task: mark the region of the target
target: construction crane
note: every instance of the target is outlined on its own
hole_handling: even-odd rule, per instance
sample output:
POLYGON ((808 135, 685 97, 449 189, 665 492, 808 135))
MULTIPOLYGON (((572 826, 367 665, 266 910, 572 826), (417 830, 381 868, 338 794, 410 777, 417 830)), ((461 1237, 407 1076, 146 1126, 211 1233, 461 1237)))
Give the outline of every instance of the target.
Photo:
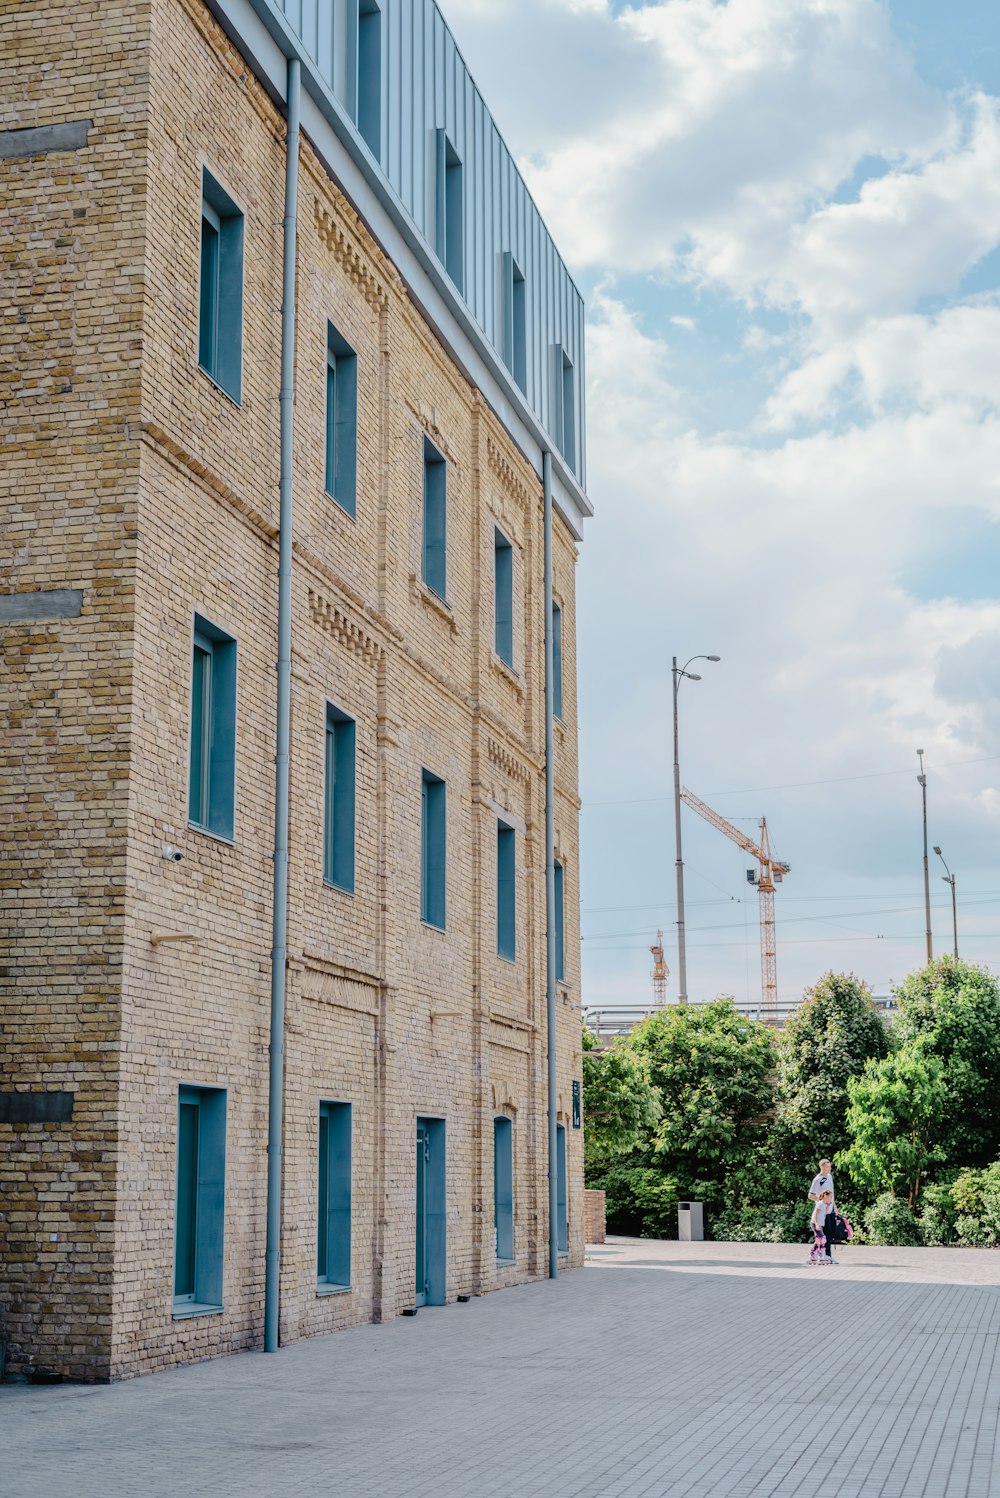
POLYGON ((662 929, 656 932, 656 943, 650 947, 650 951, 654 958, 654 966, 652 974, 655 1006, 662 1007, 666 1000, 666 986, 669 970, 664 954, 662 929))
POLYGON ((762 818, 759 844, 723 818, 689 790, 682 788, 680 792, 681 799, 711 825, 715 827, 757 860, 758 869, 747 869, 747 880, 758 888, 760 908, 762 983, 762 1019, 768 1024, 778 1024, 774 900, 774 888, 790 870, 790 865, 775 859, 770 848, 766 819, 762 818))

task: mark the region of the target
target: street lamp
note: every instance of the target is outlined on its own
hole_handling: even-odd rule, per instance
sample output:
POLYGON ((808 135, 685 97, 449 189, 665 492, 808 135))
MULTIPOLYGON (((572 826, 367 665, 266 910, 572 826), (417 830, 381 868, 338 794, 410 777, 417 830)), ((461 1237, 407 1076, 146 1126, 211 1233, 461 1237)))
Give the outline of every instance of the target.
POLYGON ((679 1004, 687 1004, 686 954, 684 912, 683 868, 681 830, 678 717, 678 697, 680 682, 684 679, 695 681, 701 680, 700 674, 688 672, 689 665, 700 659, 717 663, 722 659, 717 655, 694 655, 679 669, 676 656, 672 658, 673 693, 674 777, 674 801, 675 823, 677 903, 679 1004))
POLYGON ((957 917, 956 882, 956 877, 950 870, 944 858, 940 847, 935 845, 933 850, 940 858, 947 871, 946 876, 942 876, 944 882, 950 884, 953 910, 953 947, 955 960, 958 961, 957 917))
POLYGON ((917 752, 920 765, 920 772, 917 778, 922 790, 923 822, 923 863, 926 929, 926 948, 928 964, 933 960, 929 876, 927 817, 927 781, 923 765, 923 750, 918 748, 917 752))

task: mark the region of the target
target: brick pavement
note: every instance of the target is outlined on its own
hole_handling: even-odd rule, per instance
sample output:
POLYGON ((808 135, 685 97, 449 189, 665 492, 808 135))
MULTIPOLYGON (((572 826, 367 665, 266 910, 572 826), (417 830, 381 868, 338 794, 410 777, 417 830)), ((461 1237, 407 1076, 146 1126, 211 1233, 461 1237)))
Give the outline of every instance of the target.
POLYGON ((0 1489, 6 1498, 37 1498, 64 1491, 78 1498, 165 1498, 336 1494, 338 1498, 637 1498, 780 1498, 822 1490, 842 1498, 985 1498, 1000 1494, 996 1441, 1000 1395, 1000 1256, 991 1251, 848 1248, 838 1269, 808 1267, 804 1248, 764 1245, 654 1243, 613 1239, 589 1252, 587 1269, 398 1321, 301 1342, 272 1357, 250 1354, 169 1371, 117 1386, 6 1387, 0 1391, 0 1489))

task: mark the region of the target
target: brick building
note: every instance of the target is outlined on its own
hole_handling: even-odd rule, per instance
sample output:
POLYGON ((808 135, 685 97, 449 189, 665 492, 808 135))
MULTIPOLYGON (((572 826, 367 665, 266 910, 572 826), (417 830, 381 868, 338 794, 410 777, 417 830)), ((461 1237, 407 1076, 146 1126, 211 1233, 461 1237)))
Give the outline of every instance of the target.
POLYGON ((0 741, 0 1331, 9 1370, 106 1380, 264 1343, 269 1119, 282 1123, 275 1271, 282 1343, 544 1275, 549 1241, 548 1004, 555 989, 556 1230, 567 1265, 582 1261, 577 777, 574 566, 584 518, 582 303, 432 0, 44 0, 0 7, 0 173, 6 226, 0 340, 0 679, 6 729, 0 741), (281 478, 289 559, 287 961, 274 968, 279 735, 281 478), (546 506, 551 517, 551 882, 546 900, 546 506), (283 988, 283 1096, 277 1116, 269 1069, 273 984, 283 988), (286 152, 292 101, 302 118, 297 151, 286 152), (290 243, 295 276, 283 319, 283 270, 290 243), (293 161, 295 239, 284 199, 293 161))

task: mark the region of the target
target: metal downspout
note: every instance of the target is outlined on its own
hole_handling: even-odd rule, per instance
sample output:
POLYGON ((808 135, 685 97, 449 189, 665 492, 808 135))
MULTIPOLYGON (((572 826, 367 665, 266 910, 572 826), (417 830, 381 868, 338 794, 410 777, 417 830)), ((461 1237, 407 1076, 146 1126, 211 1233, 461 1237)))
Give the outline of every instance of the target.
POLYGON ((545 623, 545 804, 547 1012, 548 1153, 549 1169, 549 1278, 556 1278, 558 1271, 558 1172, 557 1149, 557 1064, 554 798, 554 673, 552 536, 553 524, 551 454, 546 451, 543 455, 544 593, 545 623))
POLYGON ((288 61, 285 202, 281 326, 279 529, 277 713, 275 772, 275 825, 271 986, 264 1351, 278 1350, 282 1205, 283 1084, 287 941, 289 833, 289 763, 291 668, 292 556, 292 474, 295 344, 296 215, 300 124, 300 62, 295 58, 288 61))

